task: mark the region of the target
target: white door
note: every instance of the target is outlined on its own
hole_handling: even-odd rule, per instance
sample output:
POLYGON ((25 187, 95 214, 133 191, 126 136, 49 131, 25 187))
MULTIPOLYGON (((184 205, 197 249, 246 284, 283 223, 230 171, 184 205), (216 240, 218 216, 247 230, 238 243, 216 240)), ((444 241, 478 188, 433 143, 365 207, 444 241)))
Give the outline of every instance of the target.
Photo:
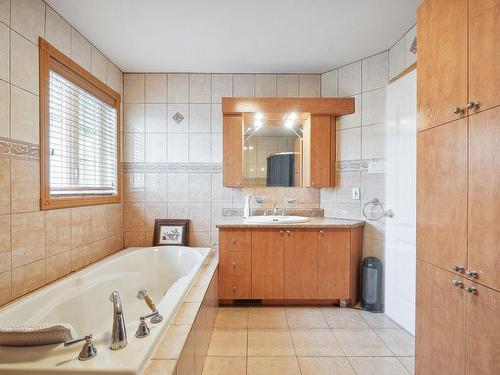
POLYGON ((394 211, 394 217, 386 217, 385 254, 385 311, 387 315, 408 331, 414 334, 415 330, 415 287, 416 265, 416 69, 391 84, 387 87, 386 116, 386 180, 385 209, 394 211))

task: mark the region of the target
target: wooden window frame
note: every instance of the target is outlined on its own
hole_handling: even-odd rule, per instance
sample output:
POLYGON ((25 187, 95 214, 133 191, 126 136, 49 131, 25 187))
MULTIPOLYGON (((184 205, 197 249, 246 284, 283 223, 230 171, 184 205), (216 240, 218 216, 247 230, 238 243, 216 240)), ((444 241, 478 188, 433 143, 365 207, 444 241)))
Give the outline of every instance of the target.
POLYGON ((119 94, 85 69, 73 61, 42 38, 39 38, 39 60, 40 108, 40 209, 45 210, 103 204, 117 203, 121 202, 121 173, 120 169, 121 161, 120 155, 121 145, 121 133, 120 128, 121 118, 120 114, 121 108, 121 98, 119 94), (49 77, 51 69, 86 91, 107 103, 116 109, 117 131, 116 151, 117 155, 116 175, 117 179, 117 193, 112 195, 97 195, 87 196, 83 195, 61 196, 55 197, 50 195, 50 159, 49 136, 49 77))

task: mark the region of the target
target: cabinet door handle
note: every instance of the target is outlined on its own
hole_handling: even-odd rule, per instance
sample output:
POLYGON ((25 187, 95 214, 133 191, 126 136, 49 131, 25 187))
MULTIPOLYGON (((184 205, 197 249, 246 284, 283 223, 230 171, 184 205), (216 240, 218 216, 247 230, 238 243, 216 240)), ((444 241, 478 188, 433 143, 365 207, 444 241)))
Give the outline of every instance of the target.
POLYGON ((236 268, 237 264, 237 263, 238 262, 234 261, 233 260, 232 265, 233 270, 236 268))
POLYGON ((466 272, 466 276, 472 278, 477 278, 478 276, 478 272, 473 270, 467 270, 466 272))
POLYGON ((453 112, 455 114, 464 114, 465 112, 465 108, 457 107, 456 107, 453 112))
POLYGON ((287 230, 286 232, 289 236, 291 234, 290 230, 287 230))
POLYGON ((233 284, 232 290, 233 288, 233 293, 237 291, 237 286, 233 284))
POLYGON ((284 232, 285 231, 281 230, 279 231, 282 236, 284 233, 284 232))
POLYGON ((453 271, 457 272, 464 273, 465 269, 463 266, 455 265, 453 265, 452 268, 453 271))
POLYGON ((320 235, 324 235, 325 231, 324 233, 324 230, 321 230, 319 231, 320 235))
POLYGON ((452 281, 452 285, 455 287, 463 287, 464 285, 463 281, 461 280, 456 279, 452 281))
POLYGON ((466 287, 465 290, 466 291, 471 294, 475 294, 473 295, 477 294, 477 288, 472 286, 468 286, 470 287, 466 287))
POLYGON ((469 101, 467 104, 467 108, 473 110, 479 109, 479 103, 473 101, 469 101))
POLYGON ((238 241, 237 238, 232 238, 232 243, 235 245, 237 242, 238 241))

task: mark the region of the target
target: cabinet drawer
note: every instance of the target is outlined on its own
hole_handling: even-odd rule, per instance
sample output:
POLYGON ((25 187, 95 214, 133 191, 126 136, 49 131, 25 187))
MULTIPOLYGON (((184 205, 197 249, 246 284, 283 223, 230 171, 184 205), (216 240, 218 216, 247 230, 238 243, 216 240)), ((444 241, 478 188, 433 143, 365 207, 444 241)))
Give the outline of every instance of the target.
POLYGON ((219 299, 247 299, 251 298, 251 276, 219 276, 219 299))
POLYGON ((219 259, 219 266, 220 274, 224 276, 247 276, 251 275, 251 252, 225 252, 220 254, 219 259))
POLYGON ((251 230, 231 229, 221 229, 219 233, 220 245, 220 251, 223 252, 231 251, 234 252, 249 252, 251 247, 251 230))

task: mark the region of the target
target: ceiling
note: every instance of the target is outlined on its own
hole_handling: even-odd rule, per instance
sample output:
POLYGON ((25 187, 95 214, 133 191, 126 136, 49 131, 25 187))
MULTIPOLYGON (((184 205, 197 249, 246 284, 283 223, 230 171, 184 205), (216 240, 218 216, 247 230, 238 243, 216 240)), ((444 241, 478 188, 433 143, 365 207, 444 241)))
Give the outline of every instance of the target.
POLYGON ((416 21, 416 7, 421 0, 198 0, 46 0, 49 4, 86 37, 122 70, 129 72, 173 72, 320 73, 387 49, 399 39, 416 21))

